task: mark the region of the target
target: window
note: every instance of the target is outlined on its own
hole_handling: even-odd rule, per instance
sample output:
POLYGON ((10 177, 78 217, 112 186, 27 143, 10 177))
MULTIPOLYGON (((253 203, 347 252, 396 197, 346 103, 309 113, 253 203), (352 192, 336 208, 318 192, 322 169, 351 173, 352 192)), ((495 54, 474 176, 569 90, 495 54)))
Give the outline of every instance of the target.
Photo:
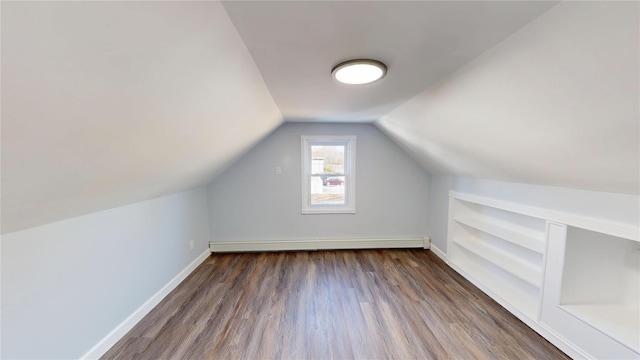
POLYGON ((333 136, 329 137, 307 136, 302 136, 302 214, 355 213, 355 156, 356 136, 333 136))

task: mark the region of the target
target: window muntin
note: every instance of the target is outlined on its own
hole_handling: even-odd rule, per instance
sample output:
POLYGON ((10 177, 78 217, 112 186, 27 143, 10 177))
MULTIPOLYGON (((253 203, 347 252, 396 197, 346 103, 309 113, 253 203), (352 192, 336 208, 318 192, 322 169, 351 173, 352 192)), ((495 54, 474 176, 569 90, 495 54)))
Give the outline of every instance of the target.
POLYGON ((355 213, 355 136, 318 137, 302 136, 303 169, 302 194, 302 214, 327 213, 355 213))

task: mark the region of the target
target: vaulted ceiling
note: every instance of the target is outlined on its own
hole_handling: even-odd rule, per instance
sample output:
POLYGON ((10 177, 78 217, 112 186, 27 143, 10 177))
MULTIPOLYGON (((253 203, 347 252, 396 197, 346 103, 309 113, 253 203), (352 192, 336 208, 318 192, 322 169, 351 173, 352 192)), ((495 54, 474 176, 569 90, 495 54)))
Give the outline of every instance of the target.
POLYGON ((502 1, 229 1, 223 3, 233 23, 247 46, 275 101, 287 121, 374 121, 415 95, 429 87, 555 5, 557 1, 506 2, 502 1), (386 64, 389 70, 383 81, 366 86, 353 86, 338 84, 330 75, 332 68, 343 61, 361 58, 373 58, 386 64))
POLYGON ((2 232, 8 232, 206 185, 220 171, 282 122, 282 115, 272 99, 254 62, 221 5, 215 2, 3 2, 2 14, 2 232))
POLYGON ((545 2, 535 1, 405 2, 401 1, 319 2, 312 1, 200 2, 1 2, 2 15, 2 233, 6 233, 204 185, 284 121, 373 122, 431 172, 636 194, 638 190, 638 165, 638 59, 638 2, 545 2), (346 86, 335 83, 330 76, 331 67, 345 59, 373 57, 389 65, 388 77, 370 86, 346 86))
POLYGON ((376 124, 399 143, 431 172, 526 183, 630 194, 640 194, 640 2, 572 2, 563 2, 447 77, 379 119, 376 124))

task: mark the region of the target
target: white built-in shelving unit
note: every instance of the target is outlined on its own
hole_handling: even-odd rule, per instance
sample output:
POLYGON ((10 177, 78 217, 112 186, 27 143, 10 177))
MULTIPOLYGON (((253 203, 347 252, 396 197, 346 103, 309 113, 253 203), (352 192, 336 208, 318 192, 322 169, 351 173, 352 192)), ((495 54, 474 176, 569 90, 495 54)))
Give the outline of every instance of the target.
POLYGON ((448 253, 449 260, 464 275, 477 285, 491 293, 532 319, 536 319, 538 316, 543 276, 545 244, 545 220, 523 215, 517 212, 508 204, 457 193, 451 199, 450 208, 450 221, 448 253))
POLYGON ((617 223, 461 193, 451 192, 450 197, 447 258, 450 265, 482 290, 531 327, 574 358, 640 359, 640 229, 636 226, 617 223))

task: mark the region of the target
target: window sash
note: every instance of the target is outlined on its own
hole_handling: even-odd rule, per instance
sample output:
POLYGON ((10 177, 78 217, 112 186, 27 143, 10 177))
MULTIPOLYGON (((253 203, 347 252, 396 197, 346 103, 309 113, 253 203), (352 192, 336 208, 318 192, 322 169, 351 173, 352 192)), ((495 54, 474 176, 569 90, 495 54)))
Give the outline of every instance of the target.
POLYGON ((327 137, 313 136, 301 136, 302 145, 303 181, 302 214, 330 213, 355 213, 355 152, 356 136, 331 136, 327 137), (323 204, 319 203, 313 203, 312 198, 313 191, 312 189, 313 177, 339 177, 344 178, 343 189, 343 197, 344 201, 340 204, 330 203, 323 204), (318 146, 344 146, 343 171, 334 173, 317 172, 312 172, 313 164, 313 153, 312 148, 318 146))

